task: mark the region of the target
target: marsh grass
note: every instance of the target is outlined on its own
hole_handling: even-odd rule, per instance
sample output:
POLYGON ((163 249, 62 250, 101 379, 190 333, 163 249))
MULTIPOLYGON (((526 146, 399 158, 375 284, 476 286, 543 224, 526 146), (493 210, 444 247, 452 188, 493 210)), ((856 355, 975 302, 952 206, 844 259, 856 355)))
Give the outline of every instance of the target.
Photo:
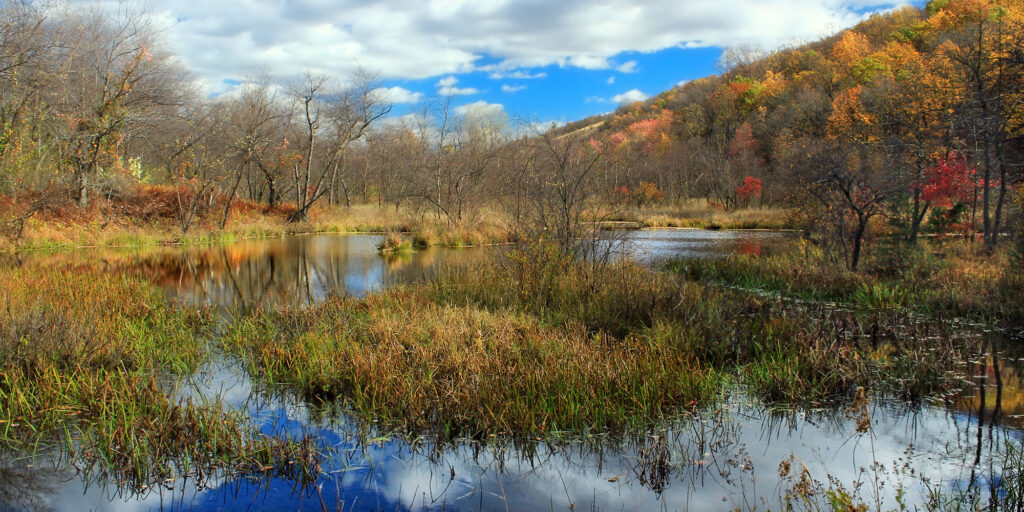
POLYGON ((0 281, 6 283, 0 298, 0 443, 5 450, 36 452, 42 449, 59 449, 79 467, 99 477, 111 477, 127 489, 140 490, 166 479, 189 475, 199 479, 238 472, 300 472, 312 478, 316 471, 318 457, 309 444, 259 436, 240 415, 226 412, 218 403, 197 404, 172 400, 168 390, 176 375, 191 373, 204 359, 205 347, 199 336, 210 323, 206 312, 170 309, 156 290, 140 281, 81 267, 64 268, 0 268, 0 281))
POLYGON ((825 258, 821 251, 807 245, 788 252, 764 257, 738 255, 723 259, 675 261, 667 265, 670 271, 688 279, 737 287, 751 291, 766 291, 804 300, 841 303, 855 308, 881 310, 896 309, 936 317, 955 316, 1010 326, 1024 320, 1024 278, 1007 251, 989 255, 965 243, 950 243, 939 246, 931 246, 912 251, 879 254, 867 261, 863 272, 851 272, 825 258))
MULTIPOLYGON (((400 233, 409 235, 418 248, 433 246, 456 247, 491 245, 518 241, 518 235, 503 214, 487 210, 473 219, 451 224, 416 210, 387 208, 364 204, 347 207, 319 205, 312 210, 307 222, 289 223, 286 218, 295 209, 286 205, 270 210, 247 201, 238 201, 222 230, 216 218, 201 219, 186 233, 182 233, 171 213, 138 215, 127 214, 122 203, 101 201, 85 210, 74 208, 57 208, 27 219, 22 235, 16 239, 0 236, 0 251, 24 253, 55 253, 82 247, 101 247, 125 249, 137 249, 165 245, 198 246, 228 243, 245 239, 277 238, 290 235, 324 233, 400 233)), ((0 211, 0 219, 11 212, 0 211)))
POLYGON ((642 429, 671 416, 714 402, 723 386, 744 384, 754 395, 774 403, 808 405, 849 400, 860 385, 909 401, 960 389, 956 371, 966 348, 954 342, 943 326, 916 322, 908 336, 905 317, 878 315, 862 319, 829 308, 801 309, 775 299, 688 282, 626 262, 600 263, 573 259, 544 244, 525 248, 503 260, 468 267, 443 269, 432 282, 375 294, 363 299, 335 298, 313 308, 255 312, 238 320, 225 339, 228 351, 240 355, 258 381, 291 389, 314 401, 342 401, 360 416, 403 430, 443 437, 505 433, 531 437, 558 430, 576 433, 642 429))
POLYGON ((239 323, 227 342, 249 360, 253 372, 266 381, 286 384, 319 399, 344 398, 356 412, 404 429, 450 437, 507 432, 533 436, 560 430, 617 429, 640 425, 649 418, 663 416, 681 404, 710 398, 721 375, 694 362, 689 355, 646 344, 641 338, 618 340, 589 334, 582 326, 549 327, 541 325, 536 318, 511 311, 491 312, 475 307, 431 303, 424 289, 386 292, 363 300, 337 299, 307 311, 268 312, 239 323))
POLYGON ((761 208, 756 207, 738 208, 728 210, 702 199, 690 199, 671 203, 667 202, 647 206, 640 208, 631 206, 610 210, 606 207, 597 209, 593 220, 608 222, 611 227, 630 224, 637 228, 692 228, 715 229, 784 229, 796 227, 794 221, 788 209, 767 207, 761 208))

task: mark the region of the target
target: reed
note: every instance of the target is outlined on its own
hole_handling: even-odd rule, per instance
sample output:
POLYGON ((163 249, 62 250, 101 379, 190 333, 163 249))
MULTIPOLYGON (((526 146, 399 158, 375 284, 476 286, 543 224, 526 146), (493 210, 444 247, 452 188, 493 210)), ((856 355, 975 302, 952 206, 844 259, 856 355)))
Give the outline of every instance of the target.
POLYGON ((789 252, 765 257, 739 255, 717 260, 690 260, 671 262, 667 267, 671 272, 691 280, 771 293, 804 300, 834 302, 856 308, 874 310, 895 309, 936 317, 957 316, 1009 326, 1024 320, 1024 278, 1007 251, 987 254, 965 243, 948 242, 940 246, 929 246, 909 251, 883 252, 869 259, 863 272, 849 272, 837 263, 828 260, 821 251, 806 245, 789 252))
POLYGON ((774 403, 803 404, 850 400, 858 387, 869 386, 877 392, 911 400, 959 389, 958 368, 966 349, 950 339, 947 327, 895 315, 860 318, 829 308, 800 309, 775 299, 688 282, 629 263, 595 263, 573 259, 540 244, 496 263, 441 271, 433 282, 380 293, 361 300, 338 297, 313 308, 257 312, 239 319, 224 340, 227 350, 242 357, 257 380, 298 392, 315 402, 342 402, 357 413, 395 429, 445 437, 505 433, 530 437, 553 431, 586 432, 643 428, 702 404, 711 404, 726 385, 744 385, 754 394, 774 403), (897 329, 913 333, 895 337, 897 329))
POLYGON ((57 449, 97 476, 111 477, 130 490, 141 490, 161 480, 189 475, 200 479, 232 472, 292 471, 296 463, 308 477, 315 473, 318 457, 310 444, 266 438, 258 434, 242 417, 226 411, 217 403, 195 404, 170 398, 175 375, 191 373, 203 361, 206 350, 200 337, 210 323, 207 312, 169 308, 157 291, 139 280, 102 273, 88 267, 48 268, 0 268, 0 281, 5 283, 0 302, 0 448, 28 452, 57 449))

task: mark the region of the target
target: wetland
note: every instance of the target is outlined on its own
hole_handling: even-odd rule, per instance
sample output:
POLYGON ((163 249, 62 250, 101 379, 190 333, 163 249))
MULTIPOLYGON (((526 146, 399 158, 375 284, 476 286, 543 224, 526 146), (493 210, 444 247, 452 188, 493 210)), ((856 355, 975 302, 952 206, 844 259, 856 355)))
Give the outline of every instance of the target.
POLYGON ((860 303, 813 301, 797 294, 769 293, 714 280, 707 269, 786 257, 800 241, 786 232, 681 230, 622 232, 601 262, 568 258, 543 245, 427 250, 381 255, 379 235, 309 235, 199 247, 13 257, 5 267, 5 358, 1 495, 8 509, 88 510, 604 510, 899 509, 981 508, 1019 503, 1023 355, 1011 326, 860 303))

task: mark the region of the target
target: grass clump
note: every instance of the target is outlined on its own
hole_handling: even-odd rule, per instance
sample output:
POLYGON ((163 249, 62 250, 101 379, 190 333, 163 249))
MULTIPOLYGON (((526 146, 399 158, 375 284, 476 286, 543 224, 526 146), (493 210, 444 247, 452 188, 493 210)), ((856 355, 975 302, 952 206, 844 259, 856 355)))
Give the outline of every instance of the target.
POLYGON ((247 360, 251 373, 265 382, 282 384, 315 400, 342 399, 356 412, 396 428, 443 435, 509 433, 532 436, 556 430, 579 432, 643 427, 713 399, 728 382, 740 383, 765 400, 795 404, 849 400, 860 385, 913 400, 963 384, 952 376, 960 361, 959 350, 934 350, 936 337, 947 339, 942 326, 914 324, 913 336, 899 336, 899 347, 887 342, 908 319, 898 316, 858 318, 826 308, 799 309, 775 299, 688 282, 626 262, 600 263, 577 260, 541 243, 514 253, 504 261, 441 271, 433 282, 380 293, 361 300, 337 297, 308 310, 260 311, 240 320, 226 338, 227 348, 247 360))
POLYGON ((785 253, 763 257, 738 255, 723 259, 683 260, 668 264, 669 271, 688 279, 774 293, 803 300, 836 302, 862 309, 898 309, 931 316, 957 316, 1003 324, 1024 322, 1024 280, 1007 253, 985 254, 966 244, 948 244, 880 254, 867 261, 863 272, 851 272, 827 259, 821 251, 807 246, 785 253))
POLYGON ((342 396, 355 411, 396 427, 421 432, 434 432, 445 437, 506 432, 534 435, 560 430, 621 429, 666 415, 682 404, 711 399, 722 376, 683 353, 650 344, 640 336, 618 339, 590 334, 581 325, 544 326, 533 316, 511 311, 492 312, 476 307, 433 303, 428 289, 422 288, 392 291, 360 300, 338 298, 311 309, 263 313, 240 322, 228 339, 231 347, 246 356, 252 371, 267 381, 284 383, 308 395, 326 399, 342 396))
POLYGON ((6 284, 0 299, 0 447, 6 450, 29 451, 53 447, 64 450, 79 466, 111 477, 131 489, 143 489, 155 482, 188 474, 198 477, 226 472, 267 470, 315 472, 316 456, 310 445, 259 437, 240 416, 225 413, 217 404, 196 404, 172 400, 167 389, 174 374, 190 373, 203 359, 204 348, 197 335, 209 323, 207 313, 169 309, 156 290, 142 282, 83 268, 58 269, 21 267, 0 269, 0 280, 6 284))
POLYGON ((413 251, 413 242, 406 240, 404 240, 399 236, 393 233, 388 233, 378 246, 377 249, 381 254, 406 253, 413 251))

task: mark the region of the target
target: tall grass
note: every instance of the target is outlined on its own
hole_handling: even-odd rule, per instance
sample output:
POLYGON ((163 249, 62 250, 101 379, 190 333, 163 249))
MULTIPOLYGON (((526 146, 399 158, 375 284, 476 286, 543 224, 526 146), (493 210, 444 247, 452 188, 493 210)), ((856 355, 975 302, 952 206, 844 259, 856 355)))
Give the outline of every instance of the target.
MULTIPOLYGON (((291 205, 280 205, 272 209, 248 201, 236 200, 225 226, 221 228, 219 215, 223 205, 200 217, 187 233, 182 233, 176 218, 176 210, 168 205, 154 209, 147 206, 146 191, 137 197, 109 201, 101 199, 87 209, 79 209, 70 205, 46 208, 27 220, 21 236, 16 239, 0 236, 0 251, 47 252, 65 251, 80 247, 96 247, 138 248, 162 245, 205 245, 223 243, 244 239, 281 237, 287 235, 317 233, 408 233, 417 245, 455 247, 476 246, 512 242, 518 238, 503 214, 484 210, 476 218, 453 224, 415 210, 361 204, 346 208, 321 204, 312 210, 306 223, 288 223, 286 217, 295 210, 291 205)), ((0 219, 13 213, 0 209, 0 219)))
POLYGON ((237 471, 278 470, 291 473, 297 467, 310 475, 315 471, 316 456, 310 445, 260 437, 240 416, 225 412, 219 405, 172 401, 167 390, 175 374, 191 373, 203 359, 204 347, 198 335, 209 325, 207 313, 170 309, 154 288, 135 280, 101 273, 88 268, 0 268, 0 281, 6 283, 0 295, 0 448, 21 451, 60 449, 90 471, 111 476, 130 489, 141 489, 157 481, 189 474, 198 477, 237 471))
POLYGON ((756 207, 738 208, 727 210, 702 199, 692 199, 673 202, 658 203, 640 208, 635 206, 621 207, 615 209, 597 208, 595 218, 612 223, 629 223, 639 228, 694 228, 717 229, 783 229, 795 227, 788 209, 769 207, 760 208, 756 207))
POLYGON ((863 272, 850 272, 838 264, 828 261, 820 251, 808 247, 766 257, 735 256, 714 260, 683 260, 670 263, 667 268, 677 275, 700 282, 722 284, 754 291, 759 290, 805 300, 839 302, 853 307, 879 310, 899 309, 932 316, 957 316, 1003 324, 1024 322, 1024 277, 1006 252, 987 255, 964 244, 949 243, 944 246, 876 255, 868 260, 863 272))
POLYGON ((489 312, 476 307, 435 304, 422 289, 389 292, 360 301, 339 298, 307 311, 267 312, 239 322, 227 342, 250 361, 251 370, 267 381, 287 384, 306 394, 324 399, 343 397, 355 411, 394 427, 449 436, 506 432, 532 435, 561 430, 622 429, 668 414, 682 404, 711 399, 721 375, 683 353, 648 344, 640 337, 617 339, 588 333, 582 326, 548 327, 531 316, 509 311, 489 312))
POLYGON ((262 311, 240 319, 226 338, 227 349, 245 358, 251 372, 263 382, 280 384, 318 400, 342 400, 360 414, 398 428, 444 435, 509 433, 530 436, 554 430, 582 431, 639 428, 709 401, 730 381, 747 386, 754 394, 773 402, 798 403, 849 399, 860 385, 913 400, 963 385, 955 376, 961 352, 941 326, 915 323, 913 336, 901 337, 896 350, 891 335, 906 319, 893 316, 862 319, 825 308, 799 309, 769 298, 687 282, 628 263, 606 264, 575 260, 541 244, 513 254, 507 261, 441 271, 435 281, 354 300, 340 297, 308 310, 262 311))

